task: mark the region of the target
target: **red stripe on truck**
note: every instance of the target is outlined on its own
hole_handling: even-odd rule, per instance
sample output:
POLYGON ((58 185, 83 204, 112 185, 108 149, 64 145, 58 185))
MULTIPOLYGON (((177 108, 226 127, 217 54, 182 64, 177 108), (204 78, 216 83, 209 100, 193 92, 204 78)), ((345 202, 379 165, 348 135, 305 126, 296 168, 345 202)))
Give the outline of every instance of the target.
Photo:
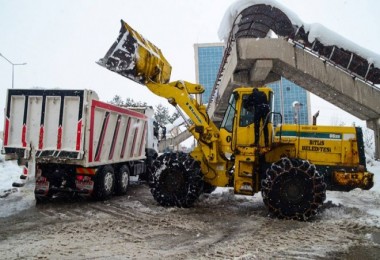
POLYGON ((22 140, 22 146, 25 147, 27 146, 26 137, 26 131, 27 129, 26 124, 23 124, 22 131, 21 142, 22 140))
POLYGON ((77 129, 76 144, 76 150, 78 151, 80 150, 81 138, 82 123, 82 119, 80 119, 77 124, 77 129))
POLYGON ((62 146, 62 127, 60 124, 58 128, 57 139, 57 149, 60 150, 62 146))
POLYGON ((5 127, 4 136, 4 140, 3 142, 4 146, 8 145, 9 128, 9 119, 7 116, 5 119, 5 127))
POLYGON ((133 142, 130 154, 130 157, 133 157, 134 152, 135 148, 136 141, 139 129, 136 127, 134 135, 133 142))
POLYGON ((144 125, 143 134, 142 139, 140 144, 139 155, 140 157, 142 154, 142 150, 144 146, 144 143, 146 134, 147 126, 147 122, 145 122, 144 125))
POLYGON ((89 132, 90 130, 89 143, 89 162, 92 162, 93 160, 93 141, 94 129, 93 131, 94 125, 95 108, 92 104, 91 106, 90 123, 90 127, 89 132))
POLYGON ((128 117, 128 121, 126 129, 124 136, 123 143, 121 151, 120 158, 123 158, 125 153, 126 146, 129 134, 130 126, 132 118, 128 117))
POLYGON ((130 110, 106 103, 97 100, 93 100, 92 102, 93 106, 98 107, 109 110, 109 111, 123 114, 141 119, 147 119, 147 116, 141 113, 130 110))
POLYGON ((108 112, 105 113, 105 117, 104 119, 102 128, 99 139, 98 145, 95 156, 95 161, 99 161, 100 159, 101 154, 103 146, 104 140, 106 133, 110 116, 110 113, 108 112))
POLYGON ((107 159, 112 160, 114 153, 116 143, 117 139, 120 126, 121 118, 121 117, 119 114, 117 120, 116 124, 113 138, 110 151, 109 158, 107 159))
POLYGON ((44 126, 42 125, 40 126, 39 137, 39 141, 38 148, 41 149, 43 148, 43 144, 44 132, 44 126))

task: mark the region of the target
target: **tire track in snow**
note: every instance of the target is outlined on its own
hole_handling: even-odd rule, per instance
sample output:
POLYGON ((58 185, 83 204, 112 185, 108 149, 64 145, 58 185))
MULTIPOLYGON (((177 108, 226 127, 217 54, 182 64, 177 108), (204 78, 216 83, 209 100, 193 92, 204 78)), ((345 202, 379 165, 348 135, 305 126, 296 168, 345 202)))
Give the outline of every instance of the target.
POLYGON ((327 204, 322 213, 312 222, 285 221, 269 218, 260 197, 241 197, 226 193, 213 194, 203 196, 194 208, 164 208, 157 205, 152 198, 146 186, 132 186, 127 196, 114 198, 105 202, 82 201, 51 203, 40 205, 18 215, 2 219, 0 226, 2 234, 0 241, 0 252, 4 259, 25 258, 94 259, 111 258, 115 259, 136 258, 196 259, 202 258, 233 259, 293 258, 302 259, 322 259, 327 257, 344 256, 350 249, 359 246, 368 246, 373 248, 377 246, 372 237, 373 232, 380 232, 377 218, 356 207, 327 204))

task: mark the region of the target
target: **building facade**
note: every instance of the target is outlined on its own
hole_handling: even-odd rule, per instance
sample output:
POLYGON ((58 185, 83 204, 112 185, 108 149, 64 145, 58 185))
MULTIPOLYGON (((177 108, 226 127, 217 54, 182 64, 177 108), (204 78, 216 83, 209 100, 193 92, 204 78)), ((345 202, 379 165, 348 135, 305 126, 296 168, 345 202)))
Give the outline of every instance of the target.
MULTIPOLYGON (((282 114, 283 119, 283 123, 290 124, 311 124, 311 115, 310 96, 309 92, 290 81, 282 77, 281 80, 267 85, 272 88, 274 92, 274 112, 278 112, 282 114)), ((208 103, 219 69, 224 53, 224 43, 208 43, 204 44, 194 44, 195 58, 196 81, 204 87, 205 89, 201 99, 203 103, 208 103)), ((281 122, 277 115, 274 119, 275 125, 281 122)))
MULTIPOLYGON (((288 80, 282 77, 281 80, 267 85, 274 90, 274 111, 282 114, 283 119, 283 123, 290 124, 311 124, 311 114, 310 97, 310 93, 299 86, 288 80)), ((281 122, 276 116, 274 120, 275 125, 281 122)))
POLYGON ((195 58, 196 82, 202 85, 205 89, 205 91, 202 95, 202 99, 203 103, 208 103, 219 69, 224 53, 224 43, 211 43, 207 44, 194 44, 195 58))

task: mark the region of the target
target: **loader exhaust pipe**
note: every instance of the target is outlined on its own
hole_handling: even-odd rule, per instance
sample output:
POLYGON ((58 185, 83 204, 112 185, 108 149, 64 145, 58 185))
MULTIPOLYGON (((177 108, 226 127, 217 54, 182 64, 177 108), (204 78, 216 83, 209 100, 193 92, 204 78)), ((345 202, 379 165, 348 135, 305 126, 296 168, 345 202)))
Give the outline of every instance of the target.
POLYGON ((97 62, 100 65, 106 68, 132 80, 140 84, 144 85, 148 82, 163 83, 169 83, 171 72, 171 66, 162 54, 162 51, 136 31, 121 19, 121 27, 118 38, 108 51, 104 57, 97 62))
POLYGON ((317 123, 317 119, 319 115, 319 109, 313 116, 313 125, 316 125, 317 123))

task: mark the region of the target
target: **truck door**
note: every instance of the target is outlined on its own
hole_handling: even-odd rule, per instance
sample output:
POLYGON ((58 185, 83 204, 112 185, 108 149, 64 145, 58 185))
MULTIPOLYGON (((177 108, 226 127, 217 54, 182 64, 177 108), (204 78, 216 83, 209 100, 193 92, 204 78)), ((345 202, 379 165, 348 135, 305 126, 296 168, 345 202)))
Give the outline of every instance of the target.
MULTIPOLYGON (((254 108, 246 105, 246 101, 251 93, 243 92, 241 95, 240 101, 237 105, 237 118, 235 122, 236 127, 235 142, 235 146, 253 146, 255 139, 255 132, 254 117, 255 115, 254 108)), ((265 144, 264 139, 264 123, 261 119, 259 130, 259 137, 260 141, 259 144, 262 148, 265 144)), ((268 124, 268 132, 269 146, 272 138, 272 117, 270 113, 267 118, 268 124)), ((267 95, 268 99, 269 105, 272 106, 272 92, 267 90, 268 91, 262 90, 267 95)), ((272 111, 272 109, 269 110, 272 111)))
POLYGON ((236 140, 235 145, 238 146, 248 146, 253 144, 254 142, 254 115, 253 110, 249 110, 244 107, 243 105, 246 101, 249 95, 250 94, 243 94, 237 108, 237 119, 235 123, 236 125, 236 132, 235 136, 236 140))

